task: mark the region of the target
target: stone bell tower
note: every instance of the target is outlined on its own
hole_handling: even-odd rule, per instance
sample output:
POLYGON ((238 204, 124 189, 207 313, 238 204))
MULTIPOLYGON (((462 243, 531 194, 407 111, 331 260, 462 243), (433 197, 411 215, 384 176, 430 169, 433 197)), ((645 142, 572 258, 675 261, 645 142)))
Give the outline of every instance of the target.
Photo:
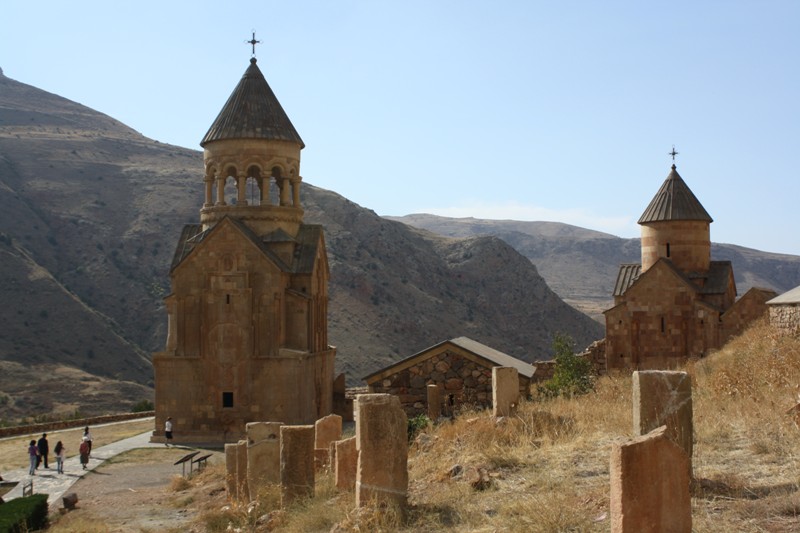
POLYGON ((290 424, 309 424, 332 411, 333 381, 335 349, 327 344, 328 265, 322 226, 305 224, 300 199, 300 152, 304 144, 252 57, 247 70, 201 142, 204 152, 204 199, 199 224, 185 225, 178 242, 170 272, 172 292, 165 300, 169 325, 166 349, 154 355, 156 394, 156 435, 160 434, 167 417, 173 417, 175 442, 233 442, 242 437, 247 421, 275 421, 290 424))

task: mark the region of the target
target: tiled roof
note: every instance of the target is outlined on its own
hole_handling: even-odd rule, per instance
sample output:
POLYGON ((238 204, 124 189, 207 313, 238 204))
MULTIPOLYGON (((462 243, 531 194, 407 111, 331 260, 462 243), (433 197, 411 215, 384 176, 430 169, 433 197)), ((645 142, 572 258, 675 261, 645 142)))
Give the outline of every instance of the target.
POLYGON ((771 305, 800 304, 800 286, 798 286, 766 302, 768 306, 771 305))
POLYGON ((639 225, 653 222, 679 220, 689 220, 713 222, 710 216, 677 172, 674 164, 667 178, 638 221, 639 225))
POLYGON ((622 264, 620 267, 612 296, 621 296, 638 278, 641 272, 641 264, 622 264))
POLYGON ((437 349, 447 344, 455 345, 493 364, 492 366, 499 366, 516 368, 519 374, 530 379, 533 375, 535 371, 535 367, 530 364, 504 353, 489 347, 466 337, 458 337, 437 344, 427 348, 415 354, 389 365, 366 376, 362 379, 367 382, 376 376, 396 367, 401 367, 408 364, 422 355, 437 349))
POLYGON ((250 65, 199 145, 203 146, 210 141, 226 139, 259 139, 287 141, 297 143, 303 148, 304 144, 257 65, 254 57, 250 65))
POLYGON ((723 294, 727 292, 729 279, 732 275, 733 270, 731 261, 711 261, 710 264, 708 274, 700 274, 690 273, 687 277, 691 280, 705 278, 704 286, 700 290, 700 294, 723 294))

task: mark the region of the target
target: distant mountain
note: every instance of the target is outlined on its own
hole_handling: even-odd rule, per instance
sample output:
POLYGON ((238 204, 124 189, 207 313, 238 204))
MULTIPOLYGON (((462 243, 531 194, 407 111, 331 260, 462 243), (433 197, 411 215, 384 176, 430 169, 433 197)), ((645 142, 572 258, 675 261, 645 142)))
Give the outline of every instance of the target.
MULTIPOLYGON (((93 376, 152 386, 151 352, 164 348, 166 320, 162 299, 169 292, 168 269, 182 225, 198 221, 203 198, 202 153, 152 141, 110 117, 60 97, 0 75, 0 258, 0 360, 41 369, 27 374, 21 389, 18 374, 0 374, 0 417, 19 416, 27 402, 38 410, 63 404, 87 414, 114 404, 108 397, 97 403, 88 389, 63 388, 65 397, 54 404, 39 397, 44 379, 61 367, 78 369, 93 376)), ((580 348, 603 335, 603 327, 558 299, 529 261, 497 237, 445 238, 382 218, 336 194, 305 183, 301 195, 307 222, 324 224, 331 268, 329 341, 338 347, 337 368, 347 372, 350 384, 382 366, 449 338, 465 335, 528 361, 549 357, 551 337, 557 330, 571 334, 580 348)), ((151 389, 119 386, 120 411, 151 393, 151 389)))
MULTIPOLYGON (((614 301, 611 295, 620 263, 640 263, 640 239, 621 239, 612 235, 556 222, 525 222, 506 220, 485 220, 470 218, 450 218, 424 214, 415 214, 389 218, 445 236, 465 238, 483 235, 491 235, 501 238, 534 263, 551 288, 568 303, 602 322, 602 311, 610 307, 614 301)), ((780 294, 800 284, 800 256, 770 253, 728 244, 712 243, 711 255, 714 260, 732 260, 739 296, 753 286, 773 289, 780 294)), ((643 199, 643 209, 649 199, 643 199)))

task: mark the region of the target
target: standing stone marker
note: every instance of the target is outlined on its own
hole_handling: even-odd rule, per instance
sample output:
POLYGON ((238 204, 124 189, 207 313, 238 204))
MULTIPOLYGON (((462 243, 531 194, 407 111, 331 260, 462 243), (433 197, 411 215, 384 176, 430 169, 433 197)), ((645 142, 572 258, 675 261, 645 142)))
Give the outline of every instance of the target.
POLYGON ((517 369, 510 367, 492 367, 493 416, 498 417, 511 415, 516 410, 519 400, 519 381, 517 369))
POLYGON ((315 429, 313 425, 304 425, 302 426, 281 426, 280 431, 280 469, 281 491, 281 506, 285 508, 298 499, 313 497, 315 484, 314 451, 315 429))
POLYGON ((342 433, 342 417, 335 414, 331 414, 320 419, 315 422, 315 465, 319 469, 329 464, 330 454, 330 444, 341 439, 342 433))
POLYGON ((389 394, 366 394, 357 396, 356 433, 356 445, 358 453, 356 484, 356 507, 363 507, 373 502, 397 504, 403 510, 406 504, 408 483, 407 459, 408 455, 407 432, 407 418, 397 397, 389 394))
POLYGON ((259 487, 271 483, 275 484, 280 483, 280 428, 283 424, 279 422, 252 422, 246 424, 247 444, 247 479, 250 495, 254 500, 257 496, 259 487))
POLYGON ((247 475, 247 440, 239 440, 236 446, 236 482, 238 498, 243 501, 248 501, 250 498, 247 475))
POLYGON ((354 490, 356 481, 358 461, 358 454, 355 436, 347 439, 338 441, 332 444, 335 448, 334 461, 334 476, 336 488, 340 490, 354 490))
POLYGON ((441 416, 442 410, 442 395, 441 388, 435 384, 429 384, 427 387, 427 415, 430 420, 434 422, 438 420, 441 416))
POLYGON ((689 465, 689 459, 681 447, 668 437, 666 425, 623 444, 613 444, 610 465, 611 489, 610 493, 611 523, 611 533, 691 533, 692 526, 689 465))
POLYGON ((633 373, 633 427, 634 435, 644 435, 663 425, 667 425, 667 435, 683 449, 690 461, 690 469, 693 449, 692 389, 690 376, 685 372, 651 370, 653 371, 637 371, 633 373))
POLYGON ((238 444, 234 443, 226 443, 224 447, 226 463, 226 488, 229 499, 238 499, 237 472, 237 452, 238 444))

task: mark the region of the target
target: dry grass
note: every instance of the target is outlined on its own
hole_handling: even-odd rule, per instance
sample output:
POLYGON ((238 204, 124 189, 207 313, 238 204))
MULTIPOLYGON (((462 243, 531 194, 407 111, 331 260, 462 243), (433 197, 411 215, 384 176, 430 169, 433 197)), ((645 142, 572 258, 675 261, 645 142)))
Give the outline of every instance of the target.
MULTIPOLYGON (((409 450, 409 509, 404 514, 390 508, 353 509, 354 494, 335 492, 329 473, 318 475, 315 497, 281 512, 279 488, 265 486, 253 504, 193 502, 208 509, 192 526, 199 531, 268 531, 311 532, 380 531, 575 532, 609 531, 609 457, 612 443, 632 437, 631 379, 626 376, 599 378, 595 392, 579 398, 524 402, 515 416, 495 420, 485 411, 466 411, 456 420, 423 430, 409 450), (491 482, 481 489, 472 488, 471 473, 485 470, 491 482)), ((693 504, 694 532, 800 532, 800 451, 800 430, 787 410, 795 404, 800 387, 800 339, 778 337, 766 323, 758 323, 714 355, 687 367, 694 381, 693 401, 695 430, 693 504)), ((188 481, 195 489, 175 486, 176 498, 185 492, 204 493, 202 487, 225 479, 221 464, 188 481)))
MULTIPOLYGON (((143 421, 123 422, 99 426, 94 426, 90 428, 95 448, 155 429, 153 419, 143 421)), ((16 469, 27 469, 28 463, 27 448, 30 440, 37 440, 41 437, 41 433, 1 439, 0 442, 0 471, 16 469)), ((47 432, 51 453, 51 462, 55 465, 55 458, 52 450, 60 439, 66 448, 67 457, 78 456, 78 450, 83 434, 83 427, 73 429, 47 432)))

